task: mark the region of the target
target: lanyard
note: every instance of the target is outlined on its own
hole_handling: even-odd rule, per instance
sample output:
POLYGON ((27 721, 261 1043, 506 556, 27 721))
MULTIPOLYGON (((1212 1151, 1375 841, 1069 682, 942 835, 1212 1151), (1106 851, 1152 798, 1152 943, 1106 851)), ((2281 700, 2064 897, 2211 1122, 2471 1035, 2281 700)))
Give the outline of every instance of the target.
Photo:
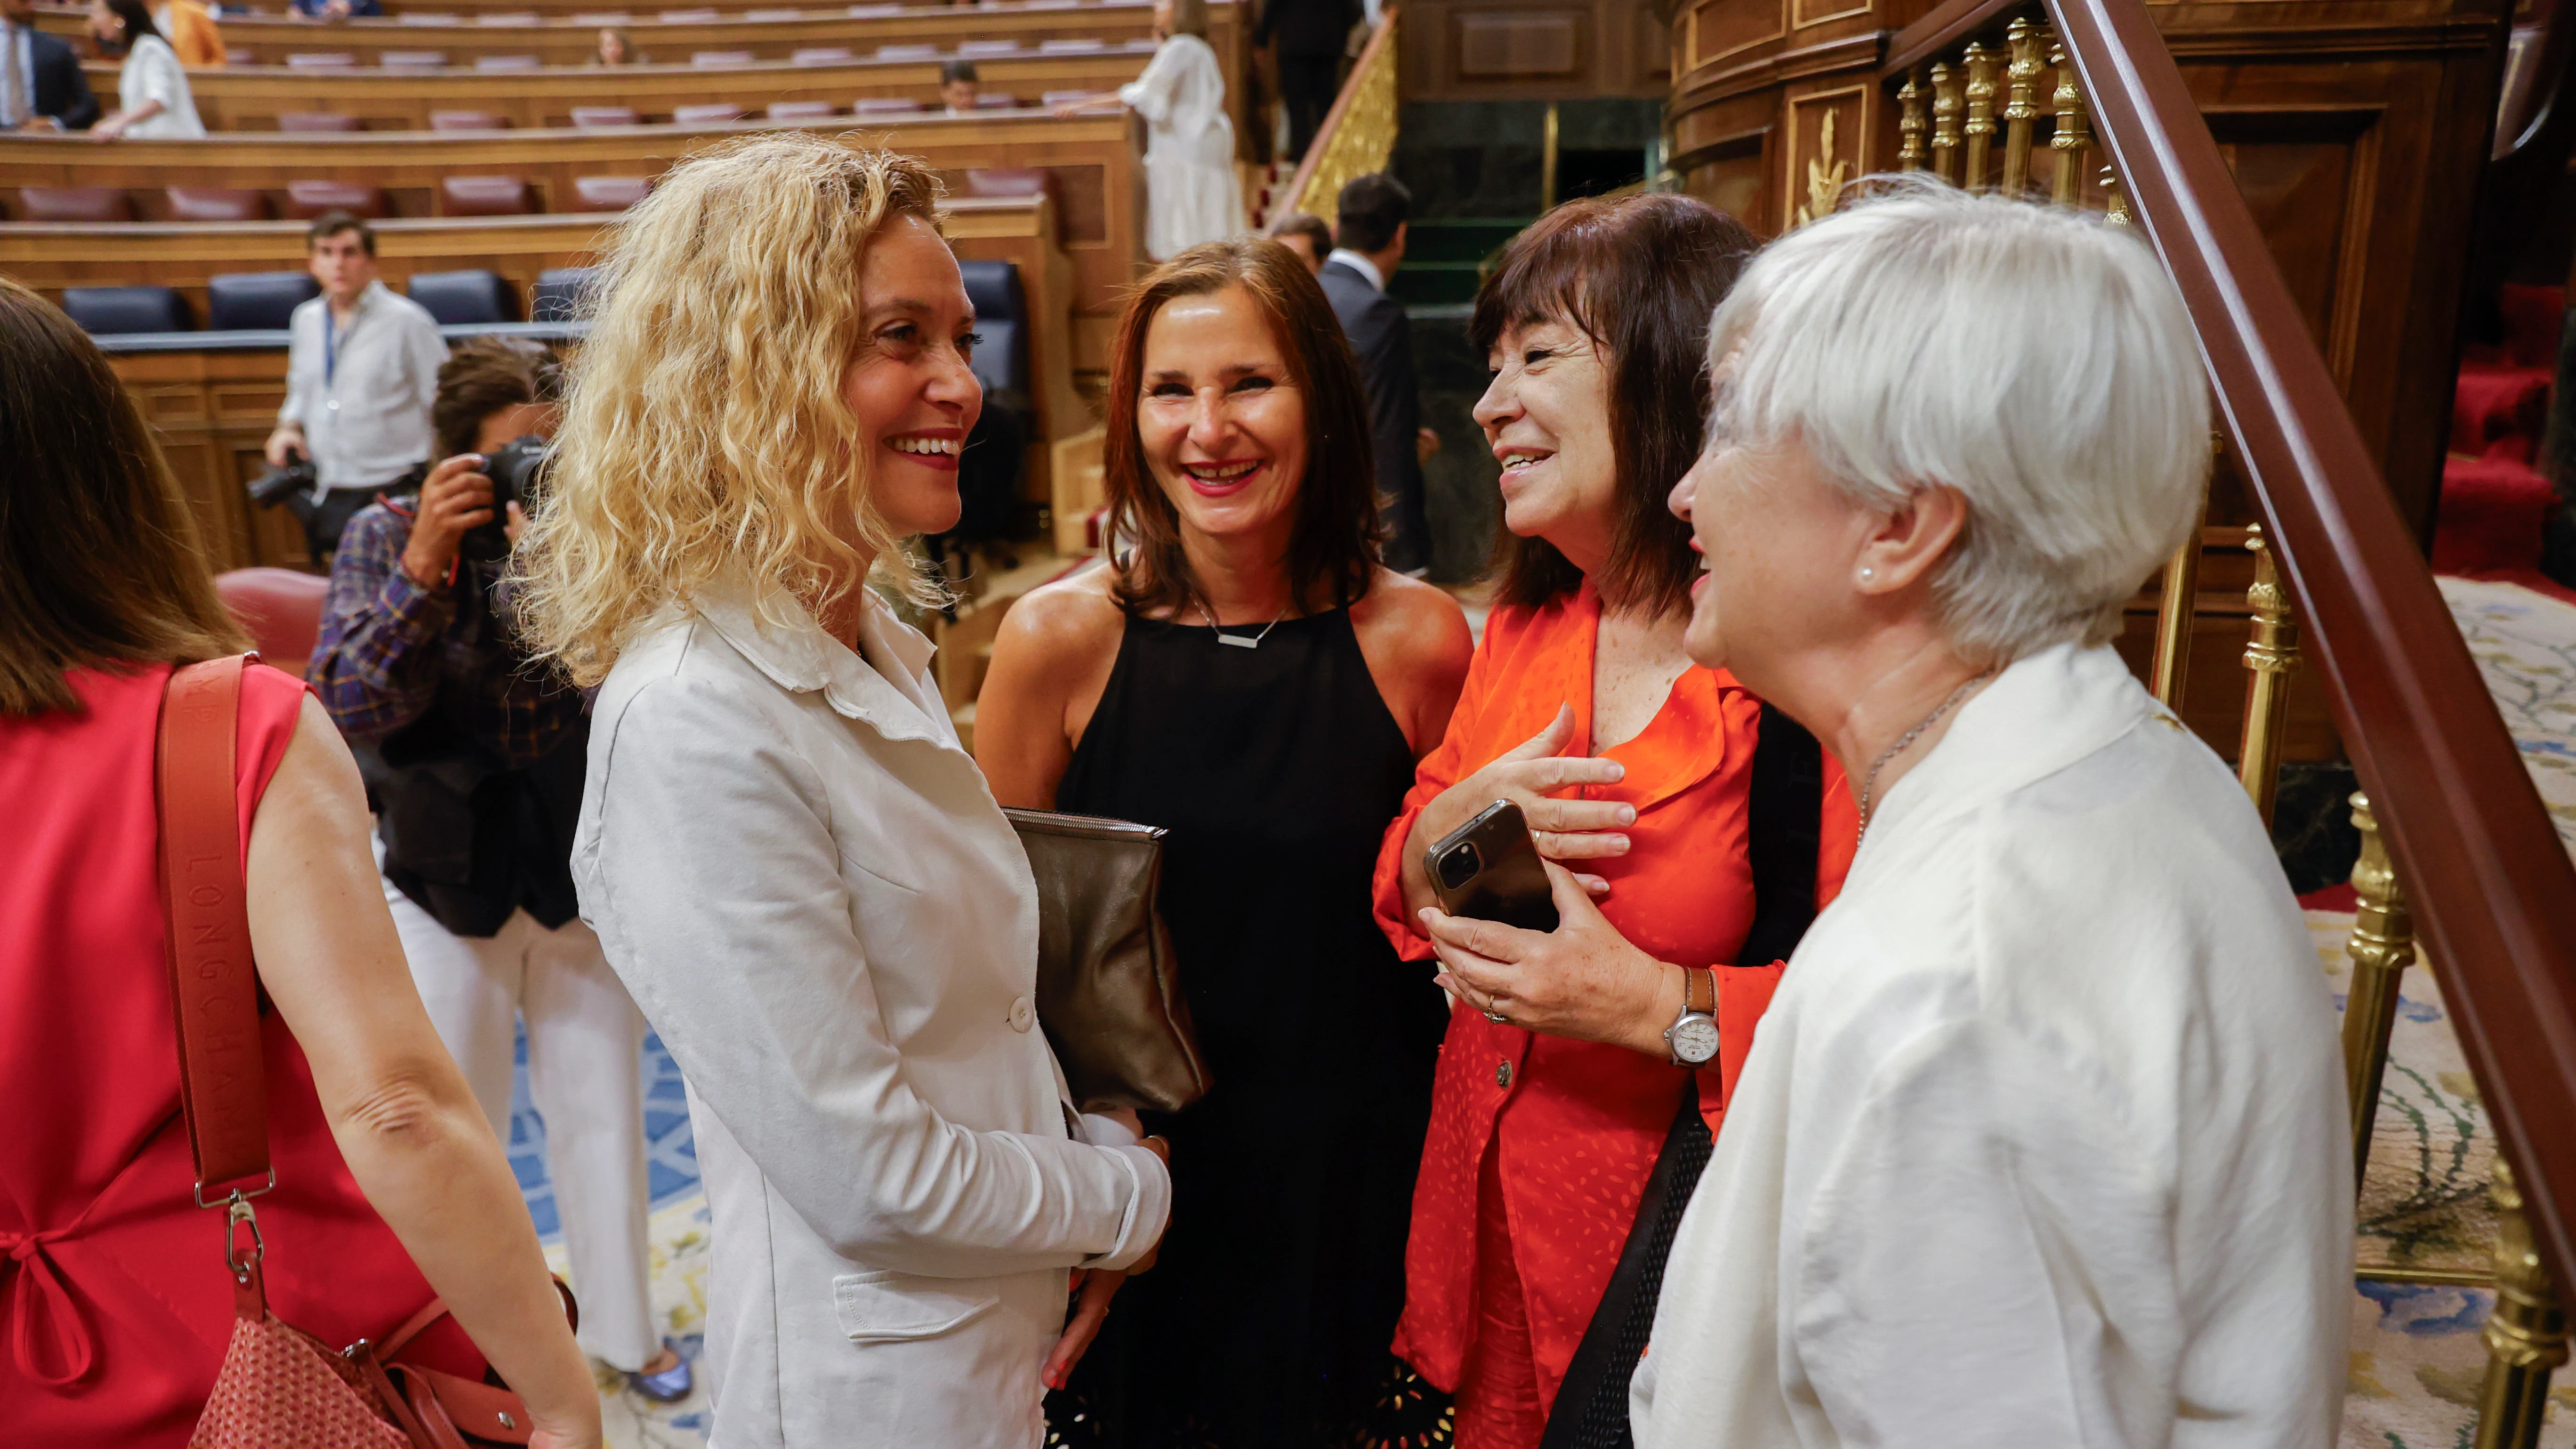
POLYGON ((336 371, 336 353, 338 341, 348 331, 353 331, 358 318, 357 312, 354 308, 346 329, 337 324, 326 298, 323 318, 325 337, 325 377, 326 389, 333 385, 336 371))

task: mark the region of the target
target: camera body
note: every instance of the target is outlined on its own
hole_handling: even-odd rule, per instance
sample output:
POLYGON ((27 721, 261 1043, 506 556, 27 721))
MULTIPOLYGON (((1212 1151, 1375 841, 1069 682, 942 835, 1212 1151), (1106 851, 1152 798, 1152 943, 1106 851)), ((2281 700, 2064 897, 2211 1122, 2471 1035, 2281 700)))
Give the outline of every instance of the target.
POLYGON ((467 532, 460 544, 460 552, 468 559, 480 562, 495 562, 507 558, 511 548, 505 529, 509 503, 514 502, 533 512, 554 452, 552 441, 535 435, 522 435, 486 457, 482 470, 492 485, 492 520, 467 532))
POLYGON ((267 469, 245 486, 254 505, 263 508, 277 505, 299 495, 311 493, 316 487, 318 475, 314 464, 307 458, 291 455, 287 465, 267 469))

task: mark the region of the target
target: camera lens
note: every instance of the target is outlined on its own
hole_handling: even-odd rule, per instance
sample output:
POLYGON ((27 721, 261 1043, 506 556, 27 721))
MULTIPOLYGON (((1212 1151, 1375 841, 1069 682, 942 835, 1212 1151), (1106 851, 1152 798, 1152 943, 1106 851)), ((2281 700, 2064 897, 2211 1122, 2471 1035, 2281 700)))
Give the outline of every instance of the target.
POLYGON ((1473 842, 1459 844, 1443 854, 1438 861, 1438 872, 1443 888, 1455 891, 1473 880, 1482 868, 1481 856, 1473 842))

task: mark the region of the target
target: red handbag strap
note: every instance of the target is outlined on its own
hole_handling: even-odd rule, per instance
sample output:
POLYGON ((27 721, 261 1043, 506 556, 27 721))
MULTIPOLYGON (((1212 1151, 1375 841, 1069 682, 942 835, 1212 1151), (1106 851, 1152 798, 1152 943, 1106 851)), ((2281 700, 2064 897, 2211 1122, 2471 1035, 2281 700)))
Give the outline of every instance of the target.
POLYGON ((236 732, 242 673, 249 656, 229 656, 177 668, 170 677, 159 722, 156 772, 162 857, 161 882, 180 1049, 182 1105, 197 1174, 196 1196, 200 1207, 218 1204, 232 1191, 251 1197, 275 1184, 267 1137, 265 1079, 236 801, 236 732))

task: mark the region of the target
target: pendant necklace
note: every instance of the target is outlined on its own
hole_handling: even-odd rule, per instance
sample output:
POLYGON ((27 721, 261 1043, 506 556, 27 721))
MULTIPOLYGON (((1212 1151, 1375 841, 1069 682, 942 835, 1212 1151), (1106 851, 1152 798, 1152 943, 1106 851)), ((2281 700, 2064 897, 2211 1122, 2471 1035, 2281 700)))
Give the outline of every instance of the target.
POLYGON ((1284 605, 1279 614, 1257 634, 1248 638, 1226 634, 1209 613, 1204 604, 1193 602, 1208 624, 1218 643, 1248 649, 1255 649, 1285 615, 1288 607, 1284 605))
POLYGON ((1963 700, 1970 691, 1992 677, 1992 671, 1975 676, 1963 682, 1944 700, 1876 758, 1866 775, 1858 803, 1859 827, 1855 837, 1866 834, 1872 815, 1875 784, 1883 768, 1919 738, 1927 730, 1963 700))

